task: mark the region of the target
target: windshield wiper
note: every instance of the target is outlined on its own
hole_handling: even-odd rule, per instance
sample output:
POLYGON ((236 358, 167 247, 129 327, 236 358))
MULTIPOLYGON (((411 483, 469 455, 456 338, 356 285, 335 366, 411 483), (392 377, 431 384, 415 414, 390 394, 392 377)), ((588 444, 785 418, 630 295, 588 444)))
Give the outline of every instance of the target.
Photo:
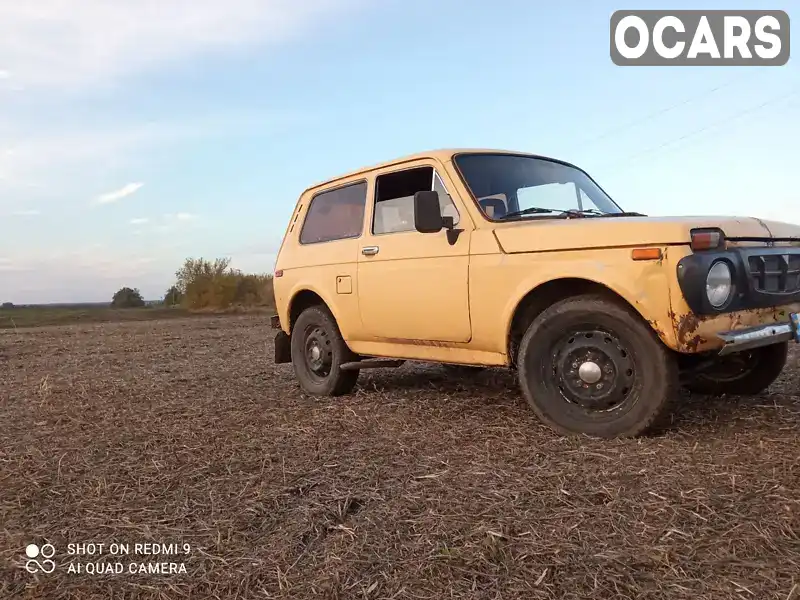
POLYGON ((500 218, 503 219, 509 218, 511 217, 522 216, 530 214, 538 214, 560 212, 564 212, 555 209, 551 209, 539 207, 531 207, 529 208, 509 213, 500 218))
POLYGON ((531 207, 526 209, 509 213, 502 217, 501 220, 507 218, 527 215, 532 214, 556 213, 560 216, 571 217, 584 217, 586 212, 591 212, 589 211, 581 211, 577 209, 570 209, 566 210, 558 209, 552 209, 541 207, 531 207))
POLYGON ((647 216, 641 213, 635 212, 605 213, 596 209, 570 209, 566 210, 558 209, 553 209, 541 207, 529 207, 529 208, 509 213, 500 218, 501 220, 531 214, 543 214, 556 213, 560 216, 573 217, 584 217, 588 215, 592 215, 600 217, 616 217, 639 216, 647 216))
POLYGON ((616 213, 608 213, 601 211, 597 209, 569 209, 571 210, 566 212, 579 213, 587 213, 601 217, 613 217, 646 216, 645 214, 637 212, 626 212, 624 211, 616 213))
POLYGON ((565 210, 559 209, 552 209, 541 207, 531 207, 526 209, 509 213, 502 217, 501 220, 513 217, 522 216, 532 214, 557 213, 559 216, 577 218, 585 217, 589 214, 595 214, 599 216, 605 216, 605 214, 595 209, 584 209, 586 210, 572 209, 565 210))
POLYGON ((616 213, 603 213, 599 216, 608 217, 626 217, 637 216, 646 217, 647 215, 637 212, 623 212, 616 213))

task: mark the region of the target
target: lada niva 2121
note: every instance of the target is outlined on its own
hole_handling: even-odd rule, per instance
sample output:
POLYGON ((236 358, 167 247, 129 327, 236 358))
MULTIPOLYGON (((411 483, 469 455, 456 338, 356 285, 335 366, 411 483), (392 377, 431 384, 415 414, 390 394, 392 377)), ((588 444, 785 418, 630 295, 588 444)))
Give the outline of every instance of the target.
POLYGON ((700 393, 758 394, 782 373, 790 342, 797 342, 800 305, 800 226, 745 217, 652 217, 625 211, 584 171, 564 161, 521 153, 490 150, 439 150, 402 158, 327 181, 303 191, 290 218, 275 266, 275 362, 292 364, 301 388, 312 395, 341 395, 354 389, 360 369, 397 366, 406 360, 439 362, 463 369, 502 365, 515 370, 526 401, 541 419, 559 432, 604 437, 636 436, 656 424, 676 398, 679 385, 700 393))

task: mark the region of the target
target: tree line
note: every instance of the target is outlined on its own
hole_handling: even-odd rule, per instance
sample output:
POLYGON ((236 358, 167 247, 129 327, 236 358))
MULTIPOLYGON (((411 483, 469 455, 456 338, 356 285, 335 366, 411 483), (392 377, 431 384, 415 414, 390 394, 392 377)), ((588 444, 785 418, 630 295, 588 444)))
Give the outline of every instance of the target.
MULTIPOLYGON (((231 267, 229 258, 218 258, 212 261, 202 258, 187 258, 181 268, 176 271, 174 283, 166 291, 159 304, 169 307, 177 307, 193 310, 223 310, 235 307, 274 307, 273 277, 269 274, 258 274, 246 273, 231 267)), ((123 287, 114 294, 111 304, 112 308, 129 308, 144 307, 146 303, 138 288, 123 287)))

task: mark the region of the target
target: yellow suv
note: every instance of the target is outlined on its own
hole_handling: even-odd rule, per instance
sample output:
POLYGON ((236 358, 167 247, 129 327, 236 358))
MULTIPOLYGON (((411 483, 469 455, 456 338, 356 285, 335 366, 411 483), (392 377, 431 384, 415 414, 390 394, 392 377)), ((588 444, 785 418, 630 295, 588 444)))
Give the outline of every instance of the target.
POLYGON ((350 393, 361 369, 398 366, 408 359, 467 367, 504 366, 515 369, 526 401, 544 422, 560 432, 604 437, 635 436, 645 432, 664 415, 680 384, 695 392, 757 394, 776 380, 786 363, 789 341, 800 341, 797 313, 800 309, 800 226, 745 217, 653 217, 623 211, 586 172, 564 161, 529 154, 492 150, 441 150, 405 157, 327 181, 303 191, 290 218, 275 265, 275 362, 292 364, 301 388, 314 396, 350 393))

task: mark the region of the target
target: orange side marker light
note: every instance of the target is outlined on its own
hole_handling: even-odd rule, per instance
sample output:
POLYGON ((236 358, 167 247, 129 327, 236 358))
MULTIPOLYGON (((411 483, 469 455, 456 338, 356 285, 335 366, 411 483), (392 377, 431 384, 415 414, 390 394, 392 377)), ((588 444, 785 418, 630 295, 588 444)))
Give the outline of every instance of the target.
POLYGON ((636 261, 651 260, 658 260, 662 258, 662 252, 660 248, 638 248, 632 250, 631 256, 632 260, 636 261))

